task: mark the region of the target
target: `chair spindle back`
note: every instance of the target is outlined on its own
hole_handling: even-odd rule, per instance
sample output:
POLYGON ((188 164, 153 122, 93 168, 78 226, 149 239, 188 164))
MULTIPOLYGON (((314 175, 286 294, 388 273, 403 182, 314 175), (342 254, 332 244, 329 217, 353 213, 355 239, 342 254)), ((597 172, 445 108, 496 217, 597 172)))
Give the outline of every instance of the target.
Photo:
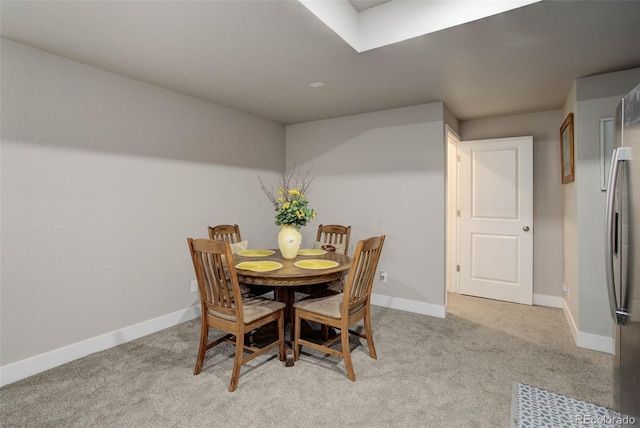
POLYGON ((351 230, 351 226, 333 225, 322 225, 322 224, 318 226, 318 230, 316 240, 317 241, 329 244, 344 244, 345 248, 345 253, 343 253, 348 255, 350 234, 351 230))
POLYGON ((210 239, 214 240, 227 242, 231 244, 236 243, 242 241, 238 224, 232 225, 219 225, 211 227, 211 226, 208 227, 209 235, 210 239))
POLYGON ((240 288, 233 263, 223 263, 222 256, 229 260, 233 259, 229 243, 225 242, 206 239, 194 239, 188 238, 199 288, 202 307, 228 317, 237 317, 242 315, 242 302, 240 288))
POLYGON ((385 239, 385 235, 372 237, 365 240, 359 241, 354 252, 354 256, 351 269, 348 276, 344 290, 345 295, 348 296, 348 307, 352 308, 367 301, 370 297, 378 263, 385 239))

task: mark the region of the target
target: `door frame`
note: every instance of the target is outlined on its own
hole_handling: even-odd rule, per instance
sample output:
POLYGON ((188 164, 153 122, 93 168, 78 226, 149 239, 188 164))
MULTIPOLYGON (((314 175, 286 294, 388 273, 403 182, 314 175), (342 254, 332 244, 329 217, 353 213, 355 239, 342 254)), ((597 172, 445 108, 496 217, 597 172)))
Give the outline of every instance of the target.
POLYGON ((458 147, 460 141, 460 137, 449 125, 445 125, 445 134, 447 142, 447 222, 446 232, 447 234, 446 245, 446 292, 450 292, 459 293, 459 274, 457 270, 459 255, 459 225, 457 213, 459 208, 458 173, 458 164, 459 160, 458 147))
MULTIPOLYGON (((459 251, 460 243, 458 210, 460 206, 459 201, 459 146, 461 139, 457 132, 450 127, 449 125, 445 124, 445 135, 447 151, 446 196, 447 211, 446 214, 446 225, 445 276, 445 306, 447 301, 446 295, 449 292, 460 294, 460 274, 458 270, 459 260, 459 251)), ((535 295, 534 290, 533 291, 532 300, 535 295)))

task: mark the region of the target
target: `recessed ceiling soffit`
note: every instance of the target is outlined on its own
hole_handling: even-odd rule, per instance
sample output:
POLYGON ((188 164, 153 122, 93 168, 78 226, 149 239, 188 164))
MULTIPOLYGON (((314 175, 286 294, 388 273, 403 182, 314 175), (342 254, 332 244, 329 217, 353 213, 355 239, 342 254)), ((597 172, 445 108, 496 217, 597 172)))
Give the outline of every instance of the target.
POLYGON ((540 1, 541 0, 509 0, 503 1, 481 0, 390 0, 373 7, 358 11, 349 0, 297 0, 301 3, 358 52, 363 52, 466 23, 501 13, 540 1))

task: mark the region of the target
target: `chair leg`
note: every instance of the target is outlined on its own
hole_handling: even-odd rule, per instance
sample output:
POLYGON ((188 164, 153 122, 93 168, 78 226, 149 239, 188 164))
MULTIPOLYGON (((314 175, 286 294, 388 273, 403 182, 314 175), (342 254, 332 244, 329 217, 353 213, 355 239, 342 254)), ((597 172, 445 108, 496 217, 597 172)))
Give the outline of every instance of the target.
POLYGON ((277 323, 278 327, 278 335, 280 343, 279 348, 279 357, 280 361, 285 361, 286 357, 286 347, 284 337, 284 314, 282 314, 278 319, 277 323))
POLYGON ((229 391, 229 392, 233 392, 236 388, 239 380, 240 371, 242 364, 242 360, 244 349, 244 334, 236 334, 235 354, 234 363, 229 391))
POLYGON ((201 333, 199 349, 195 366, 194 375, 198 375, 201 372, 203 364, 205 353, 207 349, 208 333, 208 327, 204 322, 201 326, 201 333))
POLYGON ((347 371, 348 377, 350 380, 355 382, 355 375, 353 367, 351 358, 348 328, 342 328, 341 331, 341 340, 342 352, 345 364, 347 371))
POLYGON ((294 350, 294 361, 298 361, 299 359, 300 350, 301 346, 300 347, 299 343, 301 324, 301 320, 298 309, 295 309, 295 314, 294 319, 295 317, 294 328, 295 332, 294 337, 293 352, 294 350))
POLYGON ((330 329, 329 325, 325 324, 322 324, 321 327, 322 337, 325 342, 329 340, 329 335, 330 329))
POLYGON ((371 325, 370 312, 367 307, 364 319, 364 325, 367 338, 366 338, 371 358, 377 359, 377 355, 375 350, 372 331, 371 325))

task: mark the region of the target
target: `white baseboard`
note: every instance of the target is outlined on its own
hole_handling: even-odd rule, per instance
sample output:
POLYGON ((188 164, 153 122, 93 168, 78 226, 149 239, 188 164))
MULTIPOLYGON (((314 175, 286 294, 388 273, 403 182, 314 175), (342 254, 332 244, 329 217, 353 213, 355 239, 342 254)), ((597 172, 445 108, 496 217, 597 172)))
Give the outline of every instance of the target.
POLYGON ((602 352, 608 353, 613 355, 615 343, 613 338, 609 337, 591 334, 590 333, 578 332, 577 346, 602 352))
POLYGON ((570 331, 573 337, 575 342, 577 343, 577 337, 578 331, 577 326, 569 309, 566 303, 563 298, 563 307, 562 305, 563 312, 567 321, 569 325, 570 331))
POLYGON ((537 306, 542 306, 556 308, 563 308, 564 301, 562 297, 545 295, 539 294, 533 294, 533 304, 537 306))
POLYGON ((596 335, 579 331, 571 313, 566 303, 563 298, 563 304, 562 308, 569 325, 572 335, 577 346, 583 348, 594 350, 611 354, 613 354, 615 345, 613 336, 611 337, 596 335))
POLYGON ((0 367, 0 387, 83 357, 136 339, 199 317, 201 313, 199 305, 191 307, 115 331, 111 332, 51 351, 10 364, 0 367))
POLYGON ((371 304, 379 306, 411 312, 441 318, 445 318, 445 306, 431 304, 424 302, 419 302, 411 300, 376 294, 372 294, 371 299, 371 304))

